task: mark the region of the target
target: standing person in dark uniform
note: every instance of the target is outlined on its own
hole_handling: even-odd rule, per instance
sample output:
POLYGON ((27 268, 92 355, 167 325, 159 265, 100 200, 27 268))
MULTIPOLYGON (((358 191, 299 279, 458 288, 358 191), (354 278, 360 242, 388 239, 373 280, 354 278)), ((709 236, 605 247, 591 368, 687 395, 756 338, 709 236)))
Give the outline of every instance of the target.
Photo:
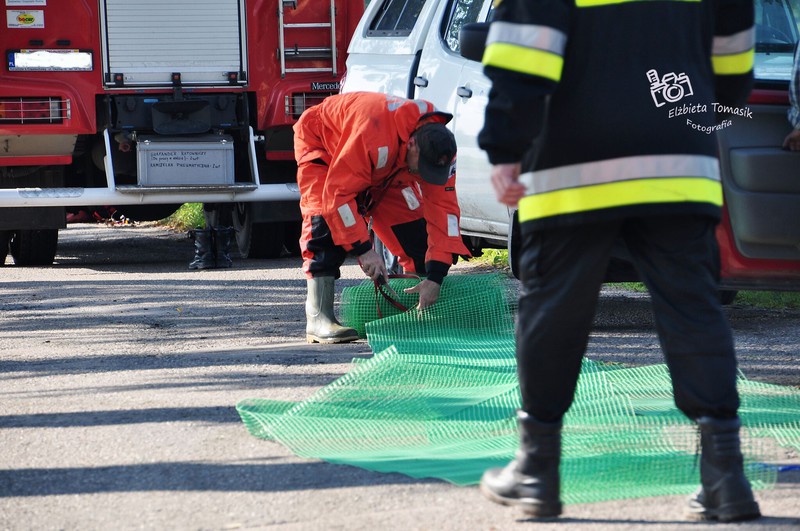
POLYGON ((572 403, 601 285, 615 240, 622 237, 650 294, 660 341, 672 379, 676 406, 699 426, 701 441, 701 488, 690 501, 690 517, 733 521, 756 518, 761 515, 745 475, 740 447, 736 362, 732 334, 718 300, 719 255, 714 232, 721 214, 722 192, 714 130, 732 124, 724 114, 745 103, 751 86, 754 55, 753 5, 751 1, 503 0, 497 3, 483 58, 486 74, 493 83, 479 141, 493 165, 491 180, 500 202, 517 208, 523 236, 520 259, 522 288, 517 329, 517 356, 521 398, 518 422, 521 443, 515 459, 505 467, 486 470, 481 482, 482 493, 497 503, 519 506, 535 517, 553 517, 561 513, 559 469, 562 419, 572 403), (532 167, 522 168, 520 162, 536 137, 540 142, 532 167))

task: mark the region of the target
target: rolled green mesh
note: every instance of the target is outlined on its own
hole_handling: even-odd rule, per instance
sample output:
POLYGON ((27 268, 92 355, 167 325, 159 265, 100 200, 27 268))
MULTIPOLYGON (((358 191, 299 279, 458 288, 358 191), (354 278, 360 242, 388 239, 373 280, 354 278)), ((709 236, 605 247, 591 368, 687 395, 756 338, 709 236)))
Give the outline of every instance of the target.
MULTIPOLYGON (((375 356, 354 364, 354 369, 301 402, 291 403, 248 398, 236 407, 250 434, 283 444, 297 455, 384 472, 398 472, 414 477, 440 478, 459 485, 476 484, 487 467, 506 465, 516 450, 518 441, 515 412, 519 405, 514 346, 515 297, 508 279, 498 274, 449 275, 443 284, 439 302, 424 311, 400 312, 387 303, 380 309, 385 318, 378 319, 374 287, 370 281, 343 290, 340 314, 344 323, 366 334, 375 356)), ((562 497, 567 504, 693 492, 699 483, 697 456, 699 441, 696 429, 674 406, 669 375, 664 365, 631 368, 585 360, 574 403, 563 422, 562 497)), ((756 489, 772 486, 787 448, 800 452, 800 389, 751 382, 740 376, 742 443, 748 477, 756 489)), ((411 308, 416 298, 401 291, 416 281, 392 278, 391 285, 411 308)))

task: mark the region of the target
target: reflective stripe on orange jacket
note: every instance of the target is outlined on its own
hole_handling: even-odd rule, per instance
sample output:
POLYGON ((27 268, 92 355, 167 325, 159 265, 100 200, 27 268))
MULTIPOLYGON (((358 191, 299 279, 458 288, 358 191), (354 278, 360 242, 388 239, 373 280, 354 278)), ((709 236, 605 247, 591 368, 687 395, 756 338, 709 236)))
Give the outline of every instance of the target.
POLYGON ((411 260, 405 255, 397 234, 394 233, 396 227, 418 219, 426 219, 427 246, 424 258, 425 263, 435 261, 450 265, 454 255, 468 256, 469 252, 463 242, 460 231, 460 213, 455 190, 455 171, 444 186, 430 184, 405 170, 394 177, 383 196, 376 200, 376 206, 368 213, 371 217, 373 229, 389 251, 400 259, 400 262, 406 272, 419 272, 411 260))

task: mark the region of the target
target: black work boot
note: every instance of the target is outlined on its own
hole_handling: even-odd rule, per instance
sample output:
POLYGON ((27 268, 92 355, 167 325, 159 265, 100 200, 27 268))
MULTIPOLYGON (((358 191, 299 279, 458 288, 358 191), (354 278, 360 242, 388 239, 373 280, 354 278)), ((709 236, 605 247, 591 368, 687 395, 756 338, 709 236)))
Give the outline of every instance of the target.
POLYGON ((195 245, 195 255, 193 260, 189 265, 189 269, 193 270, 214 268, 216 266, 215 253, 212 238, 212 229, 197 229, 190 232, 190 237, 193 237, 195 245))
POLYGON ((559 471, 561 448, 561 422, 549 423, 540 422, 520 409, 518 413, 518 421, 520 436, 520 445, 515 459, 503 468, 491 468, 484 473, 480 483, 480 489, 489 500, 503 505, 520 507, 527 515, 541 518, 556 517, 562 513, 562 505, 560 498, 560 480, 559 471))
POLYGON ((358 333, 355 329, 342 326, 336 319, 334 313, 334 276, 316 277, 307 280, 307 298, 305 307, 307 320, 306 331, 306 338, 308 343, 321 343, 326 344, 350 342, 359 339, 358 333))
POLYGON ((234 233, 234 229, 231 227, 214 227, 213 232, 214 232, 213 236, 216 262, 216 267, 223 268, 228 268, 232 266, 232 260, 229 253, 230 247, 234 233))
POLYGON ((749 483, 744 474, 739 432, 741 423, 739 419, 721 420, 708 417, 703 417, 697 420, 699 426, 701 439, 701 458, 700 469, 702 486, 692 497, 689 502, 688 515, 693 520, 718 520, 722 522, 729 522, 754 519, 761 516, 758 504, 755 500, 749 483))

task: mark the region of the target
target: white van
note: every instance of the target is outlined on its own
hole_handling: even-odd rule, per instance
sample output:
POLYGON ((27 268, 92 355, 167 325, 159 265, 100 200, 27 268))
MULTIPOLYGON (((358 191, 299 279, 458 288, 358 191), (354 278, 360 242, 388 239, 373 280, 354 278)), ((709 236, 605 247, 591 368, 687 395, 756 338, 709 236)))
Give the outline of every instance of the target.
MULTIPOLYGON (((512 266, 516 244, 514 213, 497 201, 489 180, 489 160, 478 146, 477 137, 482 125, 490 85, 467 34, 475 38, 478 26, 466 33, 462 50, 461 29, 467 24, 488 22, 493 0, 371 0, 350 42, 343 92, 371 91, 427 100, 455 116, 449 126, 454 132, 458 144, 457 189, 462 214, 461 229, 472 249, 509 247, 512 266), (474 59, 462 57, 462 51, 474 59)), ((786 116, 788 105, 787 92, 795 45, 798 40, 797 22, 787 0, 756 0, 756 87, 748 105, 754 115, 718 134, 726 202, 725 216, 718 232, 722 256, 722 286, 730 294, 739 289, 800 289, 800 190, 800 154, 783 151, 780 146, 790 128, 786 116)), ((635 280, 635 271, 625 267, 609 272, 608 281, 635 280)))
POLYGON ((341 91, 374 91, 406 97, 425 99, 455 116, 449 125, 454 132, 458 146, 458 171, 457 188, 462 214, 462 233, 473 239, 472 247, 505 247, 509 222, 509 210, 497 202, 487 180, 489 166, 485 153, 477 146, 477 135, 483 125, 483 109, 486 104, 490 82, 482 73, 482 64, 460 56, 459 31, 463 24, 486 20, 491 6, 490 0, 408 0, 372 0, 355 31, 349 48, 346 75, 341 91))

